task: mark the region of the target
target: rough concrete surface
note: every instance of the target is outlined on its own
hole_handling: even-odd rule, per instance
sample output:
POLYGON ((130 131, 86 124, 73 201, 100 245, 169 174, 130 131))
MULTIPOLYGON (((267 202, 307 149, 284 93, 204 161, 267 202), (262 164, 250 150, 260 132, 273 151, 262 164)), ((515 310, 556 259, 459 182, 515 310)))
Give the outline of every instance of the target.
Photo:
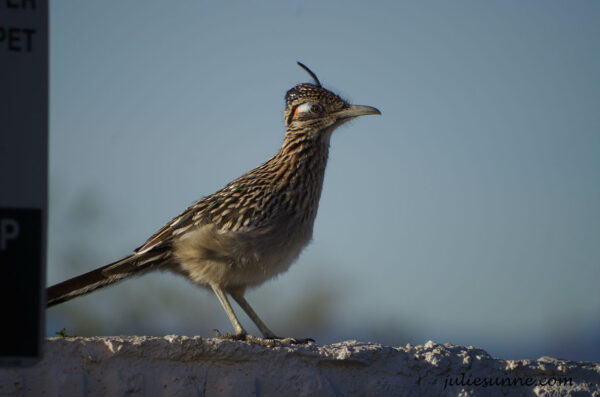
POLYGON ((493 358, 481 349, 429 342, 422 346, 388 347, 377 344, 349 341, 323 346, 314 344, 267 347, 251 343, 211 338, 175 336, 155 337, 123 336, 125 337, 51 338, 46 341, 44 358, 37 365, 27 368, 0 367, 0 396, 272 396, 594 396, 600 396, 600 363, 574 362, 545 357, 535 360, 502 360, 493 358))

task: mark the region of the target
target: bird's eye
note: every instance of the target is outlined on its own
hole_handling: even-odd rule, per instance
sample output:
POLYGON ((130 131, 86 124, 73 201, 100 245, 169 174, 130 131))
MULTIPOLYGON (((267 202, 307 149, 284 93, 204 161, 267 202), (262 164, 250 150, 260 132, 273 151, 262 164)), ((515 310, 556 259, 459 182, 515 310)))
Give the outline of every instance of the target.
POLYGON ((321 105, 317 103, 311 102, 307 102, 300 105, 296 108, 294 112, 294 116, 302 114, 307 114, 311 113, 316 114, 320 114, 324 111, 324 107, 321 105))
POLYGON ((323 106, 315 103, 311 105, 310 110, 313 113, 322 113, 324 110, 323 106))

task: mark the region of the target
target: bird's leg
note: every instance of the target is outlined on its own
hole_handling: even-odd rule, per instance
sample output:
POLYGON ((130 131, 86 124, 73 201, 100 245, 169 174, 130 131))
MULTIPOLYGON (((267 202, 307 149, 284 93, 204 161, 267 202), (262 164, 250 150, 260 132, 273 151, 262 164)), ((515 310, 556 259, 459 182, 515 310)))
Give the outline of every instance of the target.
POLYGON ((227 290, 230 294, 256 325, 259 329, 265 338, 270 339, 279 339, 265 324, 259 317, 246 300, 243 295, 244 289, 231 288, 227 290))
POLYGON ((236 339, 245 339, 247 333, 240 323, 233 310, 231 306, 223 289, 219 286, 215 284, 211 284, 211 287, 218 298, 221 304, 229 318, 236 332, 233 336, 236 339))
POLYGON ((265 339, 256 338, 249 335, 247 336, 247 340, 265 346, 278 346, 282 344, 303 344, 313 342, 315 341, 310 338, 301 339, 291 338, 290 337, 286 338, 277 337, 264 323, 258 316, 244 297, 244 288, 230 288, 227 292, 231 295, 257 326, 263 335, 265 339))

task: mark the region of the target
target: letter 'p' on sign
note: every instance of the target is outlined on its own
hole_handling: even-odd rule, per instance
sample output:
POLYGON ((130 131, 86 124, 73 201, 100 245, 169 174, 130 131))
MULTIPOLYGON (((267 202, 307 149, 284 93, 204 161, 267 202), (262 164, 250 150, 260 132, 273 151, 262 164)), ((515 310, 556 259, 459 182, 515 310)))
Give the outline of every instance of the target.
POLYGON ((41 357, 44 323, 46 223, 47 216, 48 98, 48 0, 0 0, 0 271, 0 365, 29 365, 41 357))
POLYGON ((14 240, 19 234, 19 225, 17 221, 13 219, 0 219, 0 251, 5 251, 7 248, 7 240, 14 240))

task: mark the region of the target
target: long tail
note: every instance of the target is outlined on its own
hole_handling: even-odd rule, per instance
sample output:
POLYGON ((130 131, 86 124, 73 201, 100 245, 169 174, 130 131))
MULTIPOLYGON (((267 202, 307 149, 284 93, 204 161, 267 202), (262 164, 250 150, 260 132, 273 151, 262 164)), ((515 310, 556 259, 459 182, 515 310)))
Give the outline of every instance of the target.
POLYGON ((80 296, 84 295, 122 280, 157 268, 164 264, 170 254, 167 250, 163 252, 147 252, 141 255, 136 253, 117 261, 47 288, 47 307, 51 307, 80 296))

